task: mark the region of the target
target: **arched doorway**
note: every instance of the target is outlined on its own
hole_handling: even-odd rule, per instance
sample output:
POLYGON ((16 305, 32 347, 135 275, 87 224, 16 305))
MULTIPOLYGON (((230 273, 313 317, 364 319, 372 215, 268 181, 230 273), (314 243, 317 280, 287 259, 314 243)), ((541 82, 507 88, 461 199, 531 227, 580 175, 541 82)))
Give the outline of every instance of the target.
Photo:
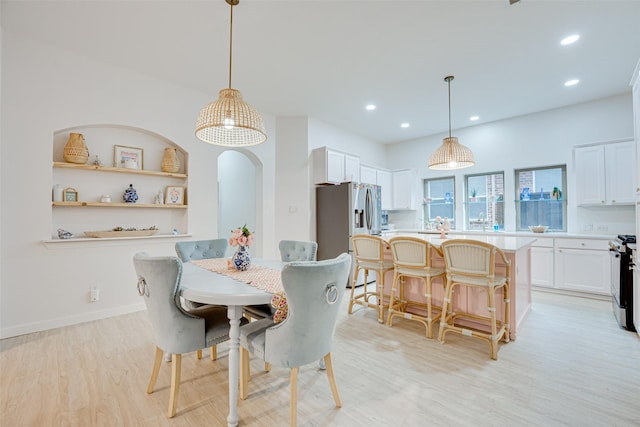
MULTIPOLYGON (((259 161, 253 153, 234 150, 226 150, 218 156, 218 233, 220 237, 228 238, 232 229, 246 225, 251 231, 258 232, 261 227, 261 218, 257 216, 258 209, 261 204, 261 193, 256 184, 259 171, 259 161)), ((257 248, 251 248, 251 254, 260 256, 262 252, 257 248)), ((227 255, 231 255, 236 248, 229 248, 227 255)))

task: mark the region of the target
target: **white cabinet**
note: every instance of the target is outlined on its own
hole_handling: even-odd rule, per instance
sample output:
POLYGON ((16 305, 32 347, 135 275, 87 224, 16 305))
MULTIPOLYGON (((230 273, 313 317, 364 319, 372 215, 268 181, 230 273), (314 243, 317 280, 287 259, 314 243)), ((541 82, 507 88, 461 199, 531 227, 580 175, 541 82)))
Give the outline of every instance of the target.
POLYGON ((567 290, 606 295, 610 295, 610 275, 611 268, 608 244, 606 240, 586 239, 555 239, 555 283, 557 288, 567 290))
POLYGON ((579 147, 575 148, 576 196, 578 205, 609 205, 632 204, 635 199, 635 151, 634 140, 621 142, 579 147))
POLYGON ((377 169, 376 173, 377 177, 377 183, 381 188, 381 206, 383 210, 391 210, 393 207, 393 184, 392 173, 389 171, 377 169))
POLYGON ((415 170, 411 169, 408 170, 392 171, 392 201, 393 209, 398 210, 408 210, 415 209, 415 170))
POLYGON ((536 242, 534 242, 531 248, 531 281, 532 285, 541 287, 552 288, 554 287, 554 239, 550 238, 538 238, 536 242))
POLYGON ((343 182, 360 181, 360 164, 359 157, 324 147, 312 151, 312 162, 314 181, 315 184, 320 184, 331 183, 338 184, 343 182))
POLYGON ((360 168, 360 182, 362 183, 373 184, 377 184, 377 169, 372 167, 361 165, 360 168))
MULTIPOLYGON (((640 59, 633 74, 631 83, 633 87, 632 91, 633 105, 633 115, 635 142, 636 158, 636 165, 640 165, 640 59)), ((640 171, 639 172, 636 167, 636 191, 637 201, 640 201, 640 171)), ((637 223, 637 230, 640 230, 640 223, 637 223)))

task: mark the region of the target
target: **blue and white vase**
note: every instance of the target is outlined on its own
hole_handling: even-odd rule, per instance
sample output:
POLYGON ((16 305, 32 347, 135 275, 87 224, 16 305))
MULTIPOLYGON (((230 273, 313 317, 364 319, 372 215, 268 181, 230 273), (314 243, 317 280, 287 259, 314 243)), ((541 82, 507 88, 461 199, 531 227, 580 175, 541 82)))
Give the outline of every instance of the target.
POLYGON ((126 203, 135 203, 138 199, 138 195, 135 189, 133 188, 132 184, 130 184, 129 188, 126 189, 123 194, 123 201, 126 203))
POLYGON ((232 261, 236 269, 242 271, 246 271, 249 267, 251 263, 251 259, 248 251, 245 246, 239 246, 238 250, 237 250, 232 257, 232 261))

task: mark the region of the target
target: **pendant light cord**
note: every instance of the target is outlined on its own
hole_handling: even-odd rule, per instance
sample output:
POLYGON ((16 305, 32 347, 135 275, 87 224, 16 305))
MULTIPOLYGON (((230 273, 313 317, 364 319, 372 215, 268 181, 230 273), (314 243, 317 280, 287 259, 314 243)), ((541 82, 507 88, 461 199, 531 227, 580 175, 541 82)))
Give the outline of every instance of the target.
POLYGON ((229 89, 233 88, 232 87, 231 79, 232 75, 232 47, 233 29, 232 31, 233 23, 233 4, 229 2, 230 6, 230 38, 229 59, 229 89))
POLYGON ((444 80, 447 80, 448 86, 448 94, 449 120, 449 137, 451 137, 451 105, 450 86, 450 82, 453 78, 451 75, 444 80))

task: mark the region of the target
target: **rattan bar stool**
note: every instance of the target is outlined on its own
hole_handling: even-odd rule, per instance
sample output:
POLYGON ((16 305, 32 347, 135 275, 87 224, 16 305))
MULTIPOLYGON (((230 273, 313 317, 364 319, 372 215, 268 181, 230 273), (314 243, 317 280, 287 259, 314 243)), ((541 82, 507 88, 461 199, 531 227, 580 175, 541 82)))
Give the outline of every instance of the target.
POLYGON ((394 261, 394 280, 388 310, 387 325, 392 326, 394 316, 419 322, 425 325, 427 338, 432 338, 432 326, 441 316, 441 307, 432 305, 432 279, 440 277, 444 288, 444 268, 436 268, 431 266, 431 255, 433 251, 440 255, 440 250, 427 241, 419 238, 404 236, 399 236, 389 239, 394 261), (405 295, 405 286, 420 284, 415 282, 406 282, 405 278, 414 278, 422 280, 424 284, 424 292, 425 302, 407 299, 405 295), (409 308, 418 308, 426 311, 426 316, 409 312, 409 308), (437 313, 433 314, 436 307, 437 313))
POLYGON ((385 300, 389 301, 389 295, 384 295, 384 276, 386 272, 393 270, 394 266, 392 260, 384 258, 384 252, 388 245, 387 241, 380 237, 364 234, 351 236, 352 243, 355 261, 354 268, 354 272, 349 302, 348 313, 351 314, 354 304, 358 304, 365 307, 376 308, 378 311, 378 323, 384 323, 384 312, 388 305, 385 300), (367 291, 367 285, 368 275, 370 271, 376 272, 376 290, 372 291, 367 291), (362 293, 357 294, 355 293, 358 276, 362 269, 364 272, 364 284, 362 293), (369 300, 375 298, 376 302, 374 304, 369 300))
POLYGON ((459 239, 443 241, 441 248, 445 262, 446 278, 445 294, 441 313, 447 313, 441 317, 438 340, 443 343, 447 332, 456 332, 466 336, 476 337, 488 341, 490 345, 490 354, 492 359, 497 360, 498 343, 501 339, 508 343, 510 330, 509 324, 510 308, 509 289, 510 283, 510 262, 502 250, 495 246, 485 242, 459 239), (487 306, 488 316, 484 316, 474 313, 455 312, 452 307, 452 294, 455 286, 465 286, 484 290, 487 295, 487 306), (504 320, 497 319, 495 298, 496 290, 502 289, 504 304, 504 320), (504 276, 495 274, 496 253, 500 258, 498 259, 506 265, 506 271, 504 276), (473 322, 474 326, 459 323, 460 319, 473 322), (482 325, 486 325, 490 331, 483 330, 482 325))

